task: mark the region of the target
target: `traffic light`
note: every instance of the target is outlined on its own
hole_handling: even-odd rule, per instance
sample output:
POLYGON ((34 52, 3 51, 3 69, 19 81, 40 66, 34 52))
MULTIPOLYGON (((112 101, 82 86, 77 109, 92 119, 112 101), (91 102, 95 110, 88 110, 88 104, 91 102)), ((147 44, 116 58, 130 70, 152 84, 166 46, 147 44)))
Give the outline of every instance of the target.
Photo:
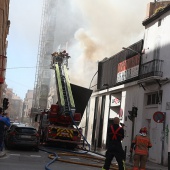
POLYGON ((9 103, 8 98, 4 98, 3 101, 3 110, 4 110, 8 109, 8 105, 9 103))
POLYGON ((132 122, 133 118, 132 111, 128 111, 129 113, 128 117, 132 122))
POLYGON ((132 111, 128 111, 129 113, 128 117, 132 122, 136 116, 137 118, 137 114, 138 108, 133 106, 132 109, 132 111))
POLYGON ((133 117, 137 117, 137 113, 138 109, 137 107, 132 107, 132 113, 133 117))

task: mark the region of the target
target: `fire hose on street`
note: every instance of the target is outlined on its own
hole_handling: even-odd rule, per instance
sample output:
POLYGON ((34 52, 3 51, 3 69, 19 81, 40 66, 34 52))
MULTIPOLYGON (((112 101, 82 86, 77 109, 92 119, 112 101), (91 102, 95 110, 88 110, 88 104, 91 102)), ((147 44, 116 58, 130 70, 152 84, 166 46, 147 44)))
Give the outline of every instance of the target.
MULTIPOLYGON (((60 153, 58 156, 60 157, 56 160, 59 161, 61 161, 62 162, 74 164, 88 166, 92 167, 96 167, 101 168, 103 165, 103 163, 105 159, 100 157, 84 154, 70 153, 60 153), (77 157, 81 158, 80 157, 88 160, 88 162, 91 161, 89 162, 93 162, 95 163, 88 163, 77 161, 73 160, 75 161, 72 161, 60 158, 63 156, 70 156, 77 157)), ((112 167, 111 165, 110 169, 117 170, 118 170, 118 168, 116 164, 112 164, 112 167)), ((52 159, 56 158, 55 157, 55 155, 51 154, 49 154, 49 158, 52 159)))
MULTIPOLYGON (((86 142, 88 146, 88 150, 84 150, 80 152, 80 150, 76 151, 69 150, 60 148, 52 148, 57 150, 61 151, 59 152, 63 151, 63 153, 60 153, 58 154, 54 152, 49 151, 43 148, 42 150, 40 147, 40 150, 45 152, 49 153, 49 158, 53 160, 51 161, 45 165, 45 170, 52 170, 48 168, 50 167, 49 166, 56 161, 58 161, 73 164, 88 166, 101 168, 103 166, 104 162, 105 159, 103 155, 96 153, 90 151, 90 145, 82 133, 80 131, 81 136, 82 136, 84 141, 86 142), (88 160, 86 164, 85 160, 84 162, 80 161, 73 161, 66 159, 60 158, 63 157, 68 157, 66 156, 78 157, 83 159, 88 160), (93 155, 86 154, 88 153, 95 154, 95 156, 93 155), (89 163, 89 162, 93 162, 94 163, 89 163)), ((117 164, 113 163, 115 164, 111 164, 110 169, 114 170, 118 170, 119 169, 117 164)), ((77 129, 79 129, 76 125, 73 118, 71 113, 70 112, 70 117, 71 117, 73 122, 77 129)), ((128 168, 126 168, 126 170, 131 170, 128 168)))

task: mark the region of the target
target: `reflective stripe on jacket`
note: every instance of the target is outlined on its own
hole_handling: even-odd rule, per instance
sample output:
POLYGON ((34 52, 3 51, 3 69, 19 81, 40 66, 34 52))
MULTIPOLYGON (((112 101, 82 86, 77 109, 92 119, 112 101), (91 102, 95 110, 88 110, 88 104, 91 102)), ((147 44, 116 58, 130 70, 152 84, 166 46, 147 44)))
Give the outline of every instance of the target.
POLYGON ((122 127, 118 127, 115 131, 114 129, 112 125, 111 124, 111 128, 113 135, 112 140, 117 140, 117 135, 122 136, 122 135, 118 133, 121 128, 122 127))
POLYGON ((135 154, 144 155, 148 155, 148 148, 151 147, 152 147, 152 145, 149 138, 150 137, 137 135, 133 141, 131 142, 135 144, 135 154))

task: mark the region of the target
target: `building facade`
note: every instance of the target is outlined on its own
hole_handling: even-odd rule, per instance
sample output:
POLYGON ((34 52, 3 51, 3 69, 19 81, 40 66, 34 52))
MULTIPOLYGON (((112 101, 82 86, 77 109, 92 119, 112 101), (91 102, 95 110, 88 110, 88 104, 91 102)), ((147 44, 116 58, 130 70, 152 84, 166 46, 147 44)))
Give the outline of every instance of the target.
MULTIPOLYGON (((44 0, 43 10, 42 13, 42 17, 41 30, 39 42, 39 49, 37 59, 37 64, 35 82, 34 86, 33 105, 33 112, 37 113, 37 109, 41 110, 50 108, 50 105, 57 102, 57 97, 56 80, 55 73, 53 69, 50 69, 51 61, 52 63, 52 58, 51 54, 55 52, 60 51, 67 50, 68 45, 68 41, 73 39, 75 31, 79 28, 79 23, 77 22, 82 20, 80 20, 76 21, 76 25, 71 23, 75 23, 75 21, 74 14, 70 14, 75 12, 71 10, 71 5, 70 1, 64 0, 44 0), (66 28, 71 25, 71 29, 67 32, 65 28, 66 28), (62 18, 67 18, 67 22, 65 19, 62 18)), ((31 113, 31 116, 36 115, 33 113, 31 113)), ((80 18, 80 15, 76 16, 80 18)))
POLYGON ((7 98, 8 98, 9 103, 8 108, 5 112, 8 112, 10 116, 11 121, 20 122, 21 122, 22 117, 22 113, 23 103, 22 99, 13 92, 13 89, 9 88, 6 88, 6 93, 4 97, 7 98))
POLYGON ((9 31, 10 21, 8 20, 9 14, 9 0, 0 0, 0 26, 1 24, 0 31, 0 36, 1 34, 0 39, 0 105, 2 105, 3 97, 4 87, 3 85, 5 81, 6 64, 7 60, 7 55, 6 51, 8 43, 7 42, 7 38, 6 40, 9 31))
POLYGON ((32 105, 33 99, 33 90, 28 90, 25 96, 23 104, 23 105, 22 120, 20 120, 24 123, 26 123, 30 124, 30 117, 32 105))
POLYGON ((10 105, 10 106, 12 109, 11 113, 10 114, 11 121, 12 120, 16 122, 21 122, 22 118, 22 115, 23 103, 22 99, 18 96, 14 94, 13 95, 12 99, 10 105))
POLYGON ((125 138, 122 143, 128 152, 130 149, 131 142, 134 136, 139 133, 140 128, 144 126, 148 127, 148 134, 152 142, 153 146, 149 151, 149 160, 153 162, 167 166, 170 148, 170 136, 169 131, 170 123, 170 97, 169 93, 170 89, 170 75, 169 71, 170 57, 169 58, 170 50, 169 28, 170 26, 170 8, 169 1, 163 2, 154 2, 148 4, 147 18, 143 21, 143 25, 145 28, 144 39, 132 45, 110 58, 99 62, 98 69, 98 76, 97 89, 93 94, 90 100, 87 139, 93 146, 97 147, 106 148, 107 144, 107 128, 113 117, 117 117, 118 116, 125 125, 125 138), (137 116, 134 121, 131 121, 130 112, 133 107, 137 107, 137 116))

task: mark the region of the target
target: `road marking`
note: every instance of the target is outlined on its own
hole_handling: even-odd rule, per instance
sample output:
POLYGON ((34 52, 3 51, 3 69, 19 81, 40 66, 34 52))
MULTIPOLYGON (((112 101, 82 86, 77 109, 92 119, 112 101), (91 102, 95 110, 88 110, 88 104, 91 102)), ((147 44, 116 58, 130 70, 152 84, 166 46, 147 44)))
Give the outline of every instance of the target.
POLYGON ((39 155, 29 155, 32 157, 42 157, 39 155))
POLYGON ((10 154, 8 155, 15 156, 20 156, 20 154, 10 154))

